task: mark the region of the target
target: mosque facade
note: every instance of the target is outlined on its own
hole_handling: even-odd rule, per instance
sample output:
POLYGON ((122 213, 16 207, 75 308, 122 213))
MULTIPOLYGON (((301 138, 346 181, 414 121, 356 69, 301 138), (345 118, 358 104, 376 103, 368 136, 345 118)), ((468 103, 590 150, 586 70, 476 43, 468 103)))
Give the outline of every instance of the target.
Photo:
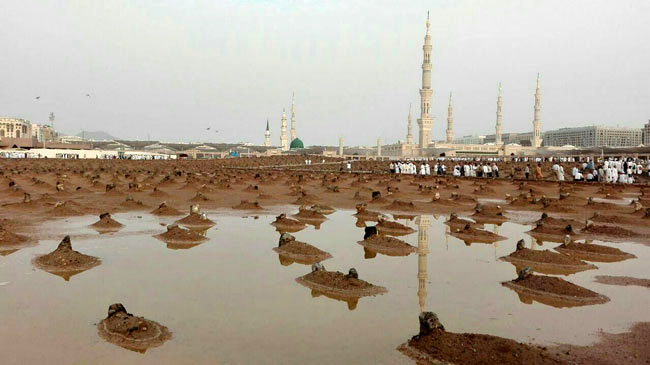
POLYGON ((541 94, 541 78, 538 73, 534 97, 533 128, 530 139, 530 143, 508 143, 502 139, 502 124, 503 120, 502 109, 503 100, 501 82, 498 86, 496 109, 495 136, 494 142, 486 144, 479 144, 455 143, 453 126, 454 120, 454 111, 451 92, 449 96, 447 123, 445 137, 439 141, 432 141, 432 129, 434 125, 434 118, 431 112, 432 99, 434 95, 431 75, 433 70, 431 57, 433 45, 431 39, 429 14, 427 13, 426 30, 423 47, 422 82, 419 92, 420 96, 420 116, 417 120, 419 131, 418 142, 414 143, 412 131, 412 116, 410 106, 407 121, 407 131, 406 140, 393 144, 384 145, 377 148, 377 156, 408 158, 441 156, 476 155, 492 155, 496 156, 513 155, 535 155, 541 153, 547 147, 542 147, 541 94))

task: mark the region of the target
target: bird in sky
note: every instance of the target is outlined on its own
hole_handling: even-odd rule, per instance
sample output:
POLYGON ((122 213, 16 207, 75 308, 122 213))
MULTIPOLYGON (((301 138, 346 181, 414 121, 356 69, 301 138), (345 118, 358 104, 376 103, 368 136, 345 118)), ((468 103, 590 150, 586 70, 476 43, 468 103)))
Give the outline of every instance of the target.
POLYGON ((210 130, 211 128, 212 127, 208 127, 207 129, 206 127, 206 130, 210 130))
POLYGON ((35 101, 40 100, 40 96, 38 96, 34 98, 35 101))
POLYGON ((91 96, 88 92, 86 95, 86 97, 90 97, 91 96))

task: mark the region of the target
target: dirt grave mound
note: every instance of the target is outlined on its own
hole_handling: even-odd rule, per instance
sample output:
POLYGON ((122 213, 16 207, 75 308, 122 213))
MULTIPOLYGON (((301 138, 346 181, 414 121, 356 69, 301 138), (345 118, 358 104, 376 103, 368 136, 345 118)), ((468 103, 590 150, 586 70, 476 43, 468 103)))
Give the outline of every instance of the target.
POLYGON ((94 228, 98 230, 116 230, 124 226, 120 223, 114 220, 108 212, 100 214, 98 221, 90 225, 94 228))
POLYGON ((366 249, 389 256, 406 256, 417 251, 416 247, 412 246, 405 242, 396 238, 383 235, 375 234, 371 236, 358 243, 366 249))
POLYGON ((605 276, 599 275, 595 277, 595 281, 602 284, 612 285, 627 286, 640 286, 645 288, 650 289, 650 279, 646 279, 630 277, 626 276, 605 276))
POLYGON ((534 300, 538 302, 560 308, 565 307, 572 307, 605 303, 609 301, 607 297, 580 286, 571 283, 558 277, 534 275, 529 267, 522 270, 518 278, 501 284, 517 292, 524 303, 530 303, 534 300), (529 271, 525 276, 521 273, 525 271, 529 271))
POLYGON ((263 210, 264 208, 260 206, 259 202, 255 201, 241 200, 239 205, 233 206, 232 209, 241 210, 263 210))
POLYGON ((161 234, 153 236, 167 243, 182 244, 194 244, 203 242, 207 239, 204 234, 200 231, 189 229, 183 228, 175 224, 167 226, 167 231, 161 234))
POLYGON ((430 312, 424 312, 419 315, 420 325, 419 334, 400 346, 397 349, 420 365, 427 364, 501 364, 505 365, 524 364, 556 364, 561 363, 543 348, 536 346, 520 343, 513 340, 490 335, 469 333, 457 333, 447 332, 434 313, 430 312))
POLYGON ((456 228, 451 230, 451 235, 462 240, 468 245, 472 243, 489 243, 489 244, 506 239, 506 237, 501 236, 497 234, 481 229, 475 228, 468 224, 467 223, 464 227, 460 228, 456 228))
POLYGON ((174 208, 167 205, 166 202, 162 202, 157 208, 150 212, 151 214, 159 216, 177 216, 182 214, 180 211, 174 208))
POLYGON ((502 260, 514 264, 518 271, 523 268, 529 266, 536 272, 547 274, 562 275, 567 275, 586 270, 593 269, 598 269, 595 265, 587 263, 565 254, 553 252, 549 250, 534 250, 526 248, 519 248, 509 255, 499 258, 502 260))
POLYGON ((416 231, 412 228, 397 222, 393 222, 380 217, 378 223, 376 227, 379 232, 392 235, 408 235, 416 231))
POLYGON ((48 272, 62 277, 67 281, 72 276, 101 264, 101 260, 96 257, 83 254, 72 249, 69 235, 65 236, 56 249, 48 254, 38 256, 33 259, 33 264, 37 267, 48 272))
POLYGON ((323 261, 332 257, 329 253, 319 249, 316 247, 306 243, 298 241, 291 235, 287 233, 283 233, 280 238, 278 246, 273 248, 273 250, 283 257, 288 259, 292 262, 295 262, 303 264, 311 264, 323 261))
POLYGON ((171 334, 166 327, 161 325, 156 322, 140 317, 129 314, 121 303, 109 305, 108 316, 97 324, 98 332, 99 336, 108 342, 133 351, 143 353, 150 348, 159 346, 171 338, 171 334))
POLYGON ((283 232, 295 232, 303 229, 306 227, 305 223, 287 217, 284 213, 276 217, 275 221, 270 224, 274 226, 280 231, 283 232))
POLYGON ((386 293, 388 291, 383 287, 374 285, 363 280, 359 279, 355 269, 351 269, 347 275, 340 272, 327 271, 319 264, 314 264, 318 266, 311 266, 313 271, 295 280, 300 284, 323 293, 329 293, 341 297, 354 298, 358 298, 366 296, 373 296, 386 293))
POLYGON ((588 243, 583 243, 572 241, 566 242, 554 249, 560 252, 567 254, 582 260, 598 262, 615 262, 635 258, 636 256, 623 251, 617 248, 607 246, 588 243))

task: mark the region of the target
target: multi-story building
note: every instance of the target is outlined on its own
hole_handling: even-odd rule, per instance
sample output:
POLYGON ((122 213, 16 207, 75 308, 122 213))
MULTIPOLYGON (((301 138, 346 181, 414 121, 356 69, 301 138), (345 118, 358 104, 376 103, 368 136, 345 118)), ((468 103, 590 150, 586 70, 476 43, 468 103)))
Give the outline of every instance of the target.
POLYGON ((650 120, 644 125, 643 134, 643 143, 645 146, 649 146, 650 144, 650 120))
MULTIPOLYGON (((533 131, 529 132, 517 133, 501 133, 501 142, 506 145, 515 143, 524 146, 529 146, 531 145, 530 141, 533 135, 533 131)), ((496 134, 485 135, 484 143, 496 143, 496 134)))
POLYGON ((607 127, 602 126, 585 126, 587 127, 561 128, 557 130, 547 131, 544 135, 544 144, 547 146, 560 146, 571 145, 577 147, 636 147, 642 143, 643 130, 639 128, 607 127))
POLYGON ((58 134, 50 125, 46 125, 32 124, 31 134, 33 139, 39 142, 54 142, 58 141, 58 134))
POLYGON ((455 144, 483 144, 485 140, 485 136, 473 135, 467 135, 456 139, 452 142, 455 144))
POLYGON ((27 120, 15 118, 0 118, 0 138, 32 138, 32 124, 27 120))

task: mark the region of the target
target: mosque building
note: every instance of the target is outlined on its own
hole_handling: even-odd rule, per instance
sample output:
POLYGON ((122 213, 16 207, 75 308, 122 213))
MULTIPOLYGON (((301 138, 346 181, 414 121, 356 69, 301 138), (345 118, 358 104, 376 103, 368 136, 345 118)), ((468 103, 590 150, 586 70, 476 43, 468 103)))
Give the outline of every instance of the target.
POLYGON ((498 87, 495 130, 496 134, 494 143, 484 144, 455 143, 453 130, 454 112, 451 92, 449 98, 446 134, 443 141, 432 141, 432 130, 435 120, 431 112, 432 98, 434 94, 432 86, 432 46, 429 15, 427 12, 426 29, 423 46, 422 83, 419 91, 420 97, 420 116, 417 121, 419 130, 419 137, 417 143, 414 143, 412 131, 412 116, 410 106, 407 122, 407 130, 406 141, 377 147, 377 156, 401 157, 405 158, 438 156, 487 155, 499 156, 508 155, 535 155, 545 150, 551 149, 555 150, 561 148, 553 147, 542 147, 541 94, 541 79, 538 73, 534 99, 533 130, 530 134, 530 143, 529 147, 519 143, 505 143, 502 139, 502 108, 503 100, 501 82, 498 87))
MULTIPOLYGON (((546 152, 567 149, 563 147, 542 146, 543 140, 541 113, 541 78, 538 73, 534 95, 533 132, 517 134, 519 138, 512 138, 512 133, 502 134, 503 115, 502 111, 503 105, 502 84, 498 83, 496 109, 495 134, 488 143, 467 142, 460 139, 454 139, 454 117, 453 96, 450 91, 447 113, 447 124, 444 138, 437 141, 433 140, 432 131, 435 120, 431 110, 432 100, 434 93, 432 85, 432 53, 433 47, 431 34, 429 13, 427 13, 426 28, 422 49, 423 53, 421 85, 419 90, 420 100, 420 114, 417 120, 418 138, 414 140, 412 109, 410 105, 407 120, 407 128, 406 139, 393 144, 382 145, 382 141, 378 138, 376 147, 370 149, 376 157, 399 158, 433 157, 440 156, 469 156, 484 155, 489 156, 536 155, 546 152)), ((275 153, 280 153, 304 148, 304 144, 298 137, 295 104, 295 94, 292 94, 290 128, 287 124, 287 116, 284 108, 281 117, 280 140, 280 147, 275 153)), ((271 146, 269 125, 267 120, 267 128, 265 132, 265 146, 271 146)), ((339 141, 339 155, 343 156, 343 137, 339 141)))
MULTIPOLYGON (((281 117, 280 138, 280 151, 286 152, 287 151, 300 149, 304 149, 304 144, 301 139, 297 135, 296 106, 295 105, 295 94, 292 94, 292 101, 290 110, 291 114, 290 119, 290 126, 289 135, 287 135, 287 116, 285 110, 283 109, 281 117)), ((271 141, 269 123, 267 119, 264 143, 264 147, 271 147, 271 141)))

